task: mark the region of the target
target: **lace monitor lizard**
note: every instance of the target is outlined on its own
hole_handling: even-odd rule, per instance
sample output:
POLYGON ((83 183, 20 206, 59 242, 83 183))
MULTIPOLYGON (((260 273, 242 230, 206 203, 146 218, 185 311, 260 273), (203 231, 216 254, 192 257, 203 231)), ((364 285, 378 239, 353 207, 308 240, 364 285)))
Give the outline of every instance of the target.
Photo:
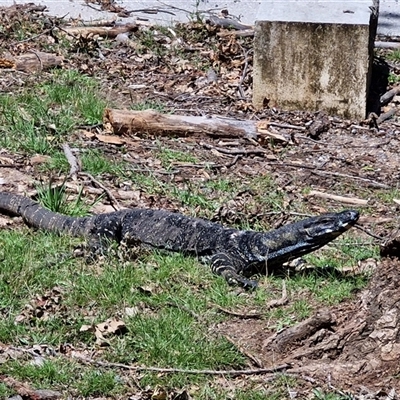
POLYGON ((85 217, 71 217, 49 211, 29 198, 5 192, 0 192, 0 210, 22 217, 28 225, 50 231, 86 237, 92 249, 98 249, 104 239, 109 240, 123 241, 127 243, 138 243, 155 248, 178 252, 199 257, 201 261, 210 263, 213 272, 224 277, 229 284, 237 284, 247 288, 255 288, 258 282, 246 278, 271 268, 320 248, 353 226, 359 218, 359 213, 353 210, 321 215, 289 224, 268 232, 245 231, 226 227, 210 221, 163 210, 143 209, 131 209, 85 217))

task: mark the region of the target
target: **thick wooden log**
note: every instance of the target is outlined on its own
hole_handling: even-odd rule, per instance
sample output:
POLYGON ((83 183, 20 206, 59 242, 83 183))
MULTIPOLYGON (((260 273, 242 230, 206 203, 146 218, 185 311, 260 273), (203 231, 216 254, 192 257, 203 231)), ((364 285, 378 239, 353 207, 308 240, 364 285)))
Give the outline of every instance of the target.
POLYGON ((17 56, 6 55, 0 58, 0 67, 7 68, 13 68, 19 71, 30 73, 44 70, 61 65, 64 58, 50 53, 37 51, 28 53, 17 56))
POLYGON ((110 109, 106 109, 104 113, 103 122, 114 133, 120 135, 133 135, 176 136, 203 135, 214 137, 243 138, 244 137, 256 139, 257 135, 256 124, 252 121, 244 121, 218 117, 189 116, 173 115, 167 115, 161 114, 153 110, 137 111, 110 109))

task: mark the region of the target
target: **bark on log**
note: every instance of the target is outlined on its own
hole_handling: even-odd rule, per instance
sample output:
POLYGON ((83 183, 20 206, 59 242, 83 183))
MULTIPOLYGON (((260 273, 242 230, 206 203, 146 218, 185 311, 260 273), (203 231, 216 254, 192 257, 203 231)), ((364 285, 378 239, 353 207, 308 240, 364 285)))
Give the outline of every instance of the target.
POLYGON ((164 115, 152 110, 139 111, 135 111, 112 109, 106 109, 104 113, 103 120, 104 124, 112 130, 114 134, 123 135, 125 134, 130 135, 178 136, 199 135, 205 135, 213 137, 241 138, 245 137, 254 139, 258 137, 255 122, 249 121, 243 121, 226 118, 216 117, 211 118, 199 116, 164 115))
POLYGON ((326 309, 322 309, 318 311, 317 310, 316 314, 294 326, 286 329, 280 332, 273 338, 271 346, 276 350, 280 352, 284 352, 287 347, 293 344, 311 336, 316 332, 321 329, 330 327, 334 323, 334 319, 331 313, 326 309))
POLYGON ((0 67, 7 68, 13 68, 19 71, 30 73, 44 70, 61 65, 64 58, 61 56, 57 56, 53 54, 38 51, 20 55, 14 57, 10 55, 3 56, 0 60, 0 67))

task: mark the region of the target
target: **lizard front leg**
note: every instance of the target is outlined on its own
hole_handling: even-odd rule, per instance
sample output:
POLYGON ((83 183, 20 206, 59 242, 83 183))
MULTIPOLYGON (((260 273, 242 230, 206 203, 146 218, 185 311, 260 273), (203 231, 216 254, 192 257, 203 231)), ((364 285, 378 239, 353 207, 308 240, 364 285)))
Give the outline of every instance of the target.
POLYGON ((246 289, 250 289, 251 290, 256 288, 259 282, 247 279, 241 275, 239 275, 231 259, 224 253, 217 253, 211 257, 211 269, 213 273, 223 276, 229 285, 237 285, 241 286, 246 289))

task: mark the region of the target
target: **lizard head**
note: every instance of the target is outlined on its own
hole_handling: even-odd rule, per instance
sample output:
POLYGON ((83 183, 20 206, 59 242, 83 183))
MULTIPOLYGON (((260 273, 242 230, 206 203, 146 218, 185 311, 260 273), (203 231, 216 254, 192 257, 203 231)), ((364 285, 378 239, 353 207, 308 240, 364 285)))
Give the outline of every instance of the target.
POLYGON ((347 210, 342 212, 320 215, 283 226, 262 236, 263 257, 267 260, 269 266, 281 264, 295 258, 305 255, 322 247, 355 225, 359 217, 359 213, 354 210, 347 210))
POLYGON ((359 212, 354 210, 348 210, 338 213, 326 214, 312 218, 303 221, 303 228, 307 238, 310 243, 314 242, 324 244, 332 240, 354 226, 359 217, 359 212))

